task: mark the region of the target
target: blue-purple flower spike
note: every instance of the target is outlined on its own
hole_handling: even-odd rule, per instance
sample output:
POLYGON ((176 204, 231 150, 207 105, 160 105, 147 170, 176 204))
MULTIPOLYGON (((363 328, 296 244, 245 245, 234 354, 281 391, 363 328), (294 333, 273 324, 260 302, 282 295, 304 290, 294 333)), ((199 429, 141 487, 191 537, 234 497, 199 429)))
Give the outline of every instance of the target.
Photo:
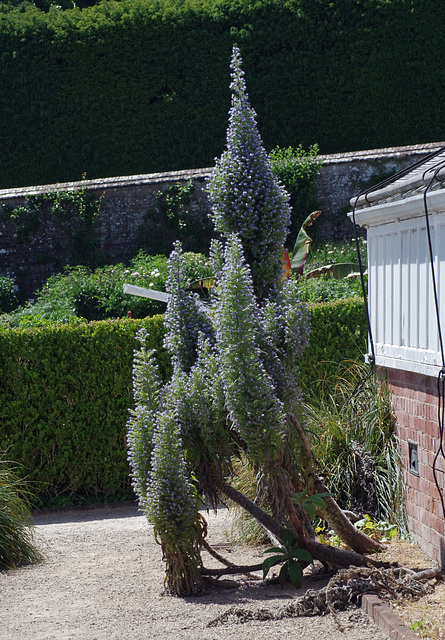
POLYGON ((281 262, 282 248, 288 233, 290 218, 289 196, 274 176, 269 159, 257 129, 256 114, 249 104, 239 50, 234 46, 231 63, 231 79, 232 103, 229 115, 229 124, 227 134, 227 149, 216 163, 216 167, 208 188, 212 205, 211 217, 217 230, 227 239, 231 233, 237 233, 241 240, 245 257, 251 268, 256 295, 261 298, 278 284, 281 274, 281 262))

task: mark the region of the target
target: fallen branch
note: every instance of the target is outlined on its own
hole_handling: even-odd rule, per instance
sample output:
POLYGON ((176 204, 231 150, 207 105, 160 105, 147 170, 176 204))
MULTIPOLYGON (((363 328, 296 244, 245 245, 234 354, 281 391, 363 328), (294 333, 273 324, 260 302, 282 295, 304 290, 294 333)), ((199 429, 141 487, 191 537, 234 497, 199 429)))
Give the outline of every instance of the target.
MULTIPOLYGON (((248 622, 254 620, 262 621, 275 620, 281 620, 285 618, 323 615, 347 609, 358 604, 362 595, 366 593, 376 593, 387 598, 395 599, 400 596, 404 598, 418 599, 433 590, 431 584, 421 582, 425 578, 426 572, 421 572, 413 575, 412 571, 399 567, 383 569, 372 567, 350 567, 339 571, 331 579, 325 588, 318 590, 309 590, 301 597, 290 603, 281 607, 270 609, 251 609, 238 606, 231 607, 208 623, 207 627, 214 627, 225 624, 248 622), (414 577, 420 575, 420 580, 414 577)), ((431 575, 435 577, 439 572, 435 570, 431 575)))
POLYGON ((261 564, 249 565, 245 566, 241 565, 240 566, 234 565, 225 568, 219 569, 212 569, 203 567, 201 571, 201 576, 208 576, 219 577, 225 575, 244 575, 252 573, 250 572, 261 571, 262 569, 262 562, 261 564))

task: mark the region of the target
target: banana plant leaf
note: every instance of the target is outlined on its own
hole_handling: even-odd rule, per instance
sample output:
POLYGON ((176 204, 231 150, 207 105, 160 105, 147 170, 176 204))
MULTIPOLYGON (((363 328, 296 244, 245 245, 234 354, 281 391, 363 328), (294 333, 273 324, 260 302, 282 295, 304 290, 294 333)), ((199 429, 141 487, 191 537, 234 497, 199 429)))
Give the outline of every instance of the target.
POLYGON ((312 242, 312 240, 306 232, 306 228, 312 225, 314 221, 321 215, 321 211, 313 211, 306 219, 301 227, 296 240, 293 251, 293 255, 291 263, 291 269, 299 275, 303 275, 303 269, 309 253, 312 242))

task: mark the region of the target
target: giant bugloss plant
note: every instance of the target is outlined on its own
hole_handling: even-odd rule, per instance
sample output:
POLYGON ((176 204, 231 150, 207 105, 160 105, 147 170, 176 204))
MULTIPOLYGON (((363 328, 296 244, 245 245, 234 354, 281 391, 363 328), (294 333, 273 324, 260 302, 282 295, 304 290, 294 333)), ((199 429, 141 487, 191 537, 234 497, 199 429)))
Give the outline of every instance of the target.
MULTIPOLYGON (((170 258, 167 288, 170 297, 165 318, 166 330, 165 345, 173 359, 173 378, 163 386, 144 343, 135 357, 134 382, 136 405, 129 422, 129 458, 140 505, 153 524, 166 564, 166 584, 170 592, 180 595, 194 594, 204 587, 200 548, 204 544, 205 526, 198 512, 198 491, 215 506, 223 495, 250 512, 267 531, 284 544, 292 526, 292 547, 278 558, 287 563, 281 574, 300 578, 300 570, 294 566, 298 559, 308 560, 313 556, 326 560, 326 552, 311 537, 312 527, 293 497, 300 492, 327 494, 318 474, 305 430, 298 385, 299 363, 309 337, 307 309, 299 302, 296 282, 282 282, 281 255, 289 224, 288 198, 273 176, 255 124, 255 118, 247 98, 239 51, 235 46, 232 58, 232 103, 226 150, 218 163, 210 185, 214 222, 224 241, 213 243, 211 255, 216 280, 212 306, 204 310, 196 295, 186 292, 185 263, 180 244, 176 244, 170 258), (246 459, 258 478, 255 502, 237 490, 230 481, 232 462, 246 459)), ((355 530, 330 496, 323 514, 350 547, 362 552, 372 548, 372 541, 355 530)), ((337 549, 329 560, 340 566, 348 563, 337 549)))

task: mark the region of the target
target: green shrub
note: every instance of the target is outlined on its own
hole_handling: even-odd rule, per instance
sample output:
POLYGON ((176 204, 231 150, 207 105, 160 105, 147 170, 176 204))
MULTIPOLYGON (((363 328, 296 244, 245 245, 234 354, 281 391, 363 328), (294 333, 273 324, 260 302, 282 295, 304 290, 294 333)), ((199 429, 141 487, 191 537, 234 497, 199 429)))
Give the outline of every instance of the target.
MULTIPOLYGON (((330 264, 346 262, 357 263, 357 249, 355 239, 344 238, 341 242, 319 242, 315 241, 312 243, 305 267, 306 273, 314 269, 330 264)), ((363 264, 367 265, 367 241, 363 238, 359 240, 360 247, 360 251, 363 264)), ((314 224, 315 225, 307 230, 311 236, 311 231, 323 218, 319 218, 314 224)))
POLYGON ((20 478, 18 466, 5 459, 5 455, 0 453, 0 570, 13 569, 22 564, 36 563, 43 557, 34 544, 30 503, 29 499, 29 491, 25 482, 20 478))
MULTIPOLYGON (((149 334, 148 347, 156 349, 156 358, 164 380, 170 376, 170 359, 162 345, 164 330, 162 316, 157 316, 143 320, 125 319, 61 325, 53 324, 34 328, 0 329, 0 450, 8 450, 8 455, 23 465, 44 504, 116 499, 132 495, 126 454, 125 437, 129 406, 133 406, 132 383, 133 352, 137 345, 135 334, 140 327, 145 327, 149 334)), ((308 350, 301 363, 301 382, 305 394, 315 390, 328 376, 338 372, 338 362, 360 358, 366 348, 366 323, 363 303, 357 300, 311 306, 312 333, 308 350)))
POLYGON ((311 317, 311 330, 308 347, 302 359, 301 368, 301 385, 304 393, 311 393, 322 385, 327 377, 339 375, 339 363, 350 360, 359 361, 367 351, 367 323, 363 300, 356 298, 349 300, 338 300, 333 302, 310 305, 311 317))
POLYGON ((0 276, 0 313, 8 313, 18 307, 19 303, 17 298, 14 292, 14 280, 11 278, 0 276))
POLYGON ((61 496, 75 495, 78 502, 88 495, 90 499, 104 499, 108 496, 128 496, 131 492, 125 446, 125 427, 132 400, 132 366, 133 352, 136 346, 135 333, 142 325, 149 331, 149 346, 158 348, 156 357, 163 375, 169 376, 170 361, 162 347, 163 331, 163 318, 157 316, 146 320, 135 321, 129 319, 73 325, 54 325, 40 328, 0 330, 0 358, 2 365, 0 372, 0 448, 24 466, 39 495, 47 502, 61 496))
POLYGON ((338 369, 336 375, 326 376, 322 383, 307 396, 306 408, 308 430, 312 437, 315 455, 324 476, 326 484, 343 508, 357 510, 361 514, 366 513, 376 518, 397 525, 399 532, 403 534, 407 532, 404 507, 404 486, 399 457, 398 443, 394 429, 395 422, 388 389, 384 383, 378 381, 366 365, 350 361, 338 369))
POLYGON ((445 5, 421 0, 380 0, 329 2, 325 0, 218 0, 162 0, 123 0, 61 11, 54 7, 45 14, 30 3, 17 11, 0 4, 0 86, 4 87, 0 110, 0 137, 2 145, 1 187, 61 182, 76 179, 85 170, 91 178, 211 166, 224 146, 225 116, 230 103, 227 64, 234 41, 240 48, 259 126, 266 148, 319 144, 322 154, 442 140, 444 78, 434 61, 442 45, 445 5), (406 95, 406 87, 418 88, 406 95))
POLYGON ((292 218, 290 231, 287 241, 289 247, 293 246, 300 227, 308 215, 317 207, 316 192, 316 179, 321 167, 321 161, 317 158, 318 146, 313 144, 306 152, 300 144, 297 148, 283 148, 277 147, 271 151, 269 155, 273 172, 281 181, 290 195, 290 203, 292 207, 292 218))
POLYGON ((320 303, 357 297, 358 298, 362 296, 362 291, 360 278, 355 276, 345 278, 338 280, 324 275, 320 277, 305 279, 304 277, 299 280, 299 291, 301 301, 312 303, 320 303))
MULTIPOLYGON (((129 266, 121 264, 97 268, 94 272, 84 266, 67 267, 64 273, 50 277, 38 294, 37 301, 15 312, 7 321, 13 326, 34 326, 45 325, 52 322, 71 323, 84 319, 90 321, 124 317, 130 312, 132 318, 142 318, 165 312, 165 303, 124 293, 123 288, 124 283, 132 284, 151 289, 164 291, 167 277, 167 257, 162 255, 149 256, 141 251, 131 262, 129 266)), ((187 275, 189 282, 210 275, 210 268, 207 260, 203 254, 186 253, 187 275)))

